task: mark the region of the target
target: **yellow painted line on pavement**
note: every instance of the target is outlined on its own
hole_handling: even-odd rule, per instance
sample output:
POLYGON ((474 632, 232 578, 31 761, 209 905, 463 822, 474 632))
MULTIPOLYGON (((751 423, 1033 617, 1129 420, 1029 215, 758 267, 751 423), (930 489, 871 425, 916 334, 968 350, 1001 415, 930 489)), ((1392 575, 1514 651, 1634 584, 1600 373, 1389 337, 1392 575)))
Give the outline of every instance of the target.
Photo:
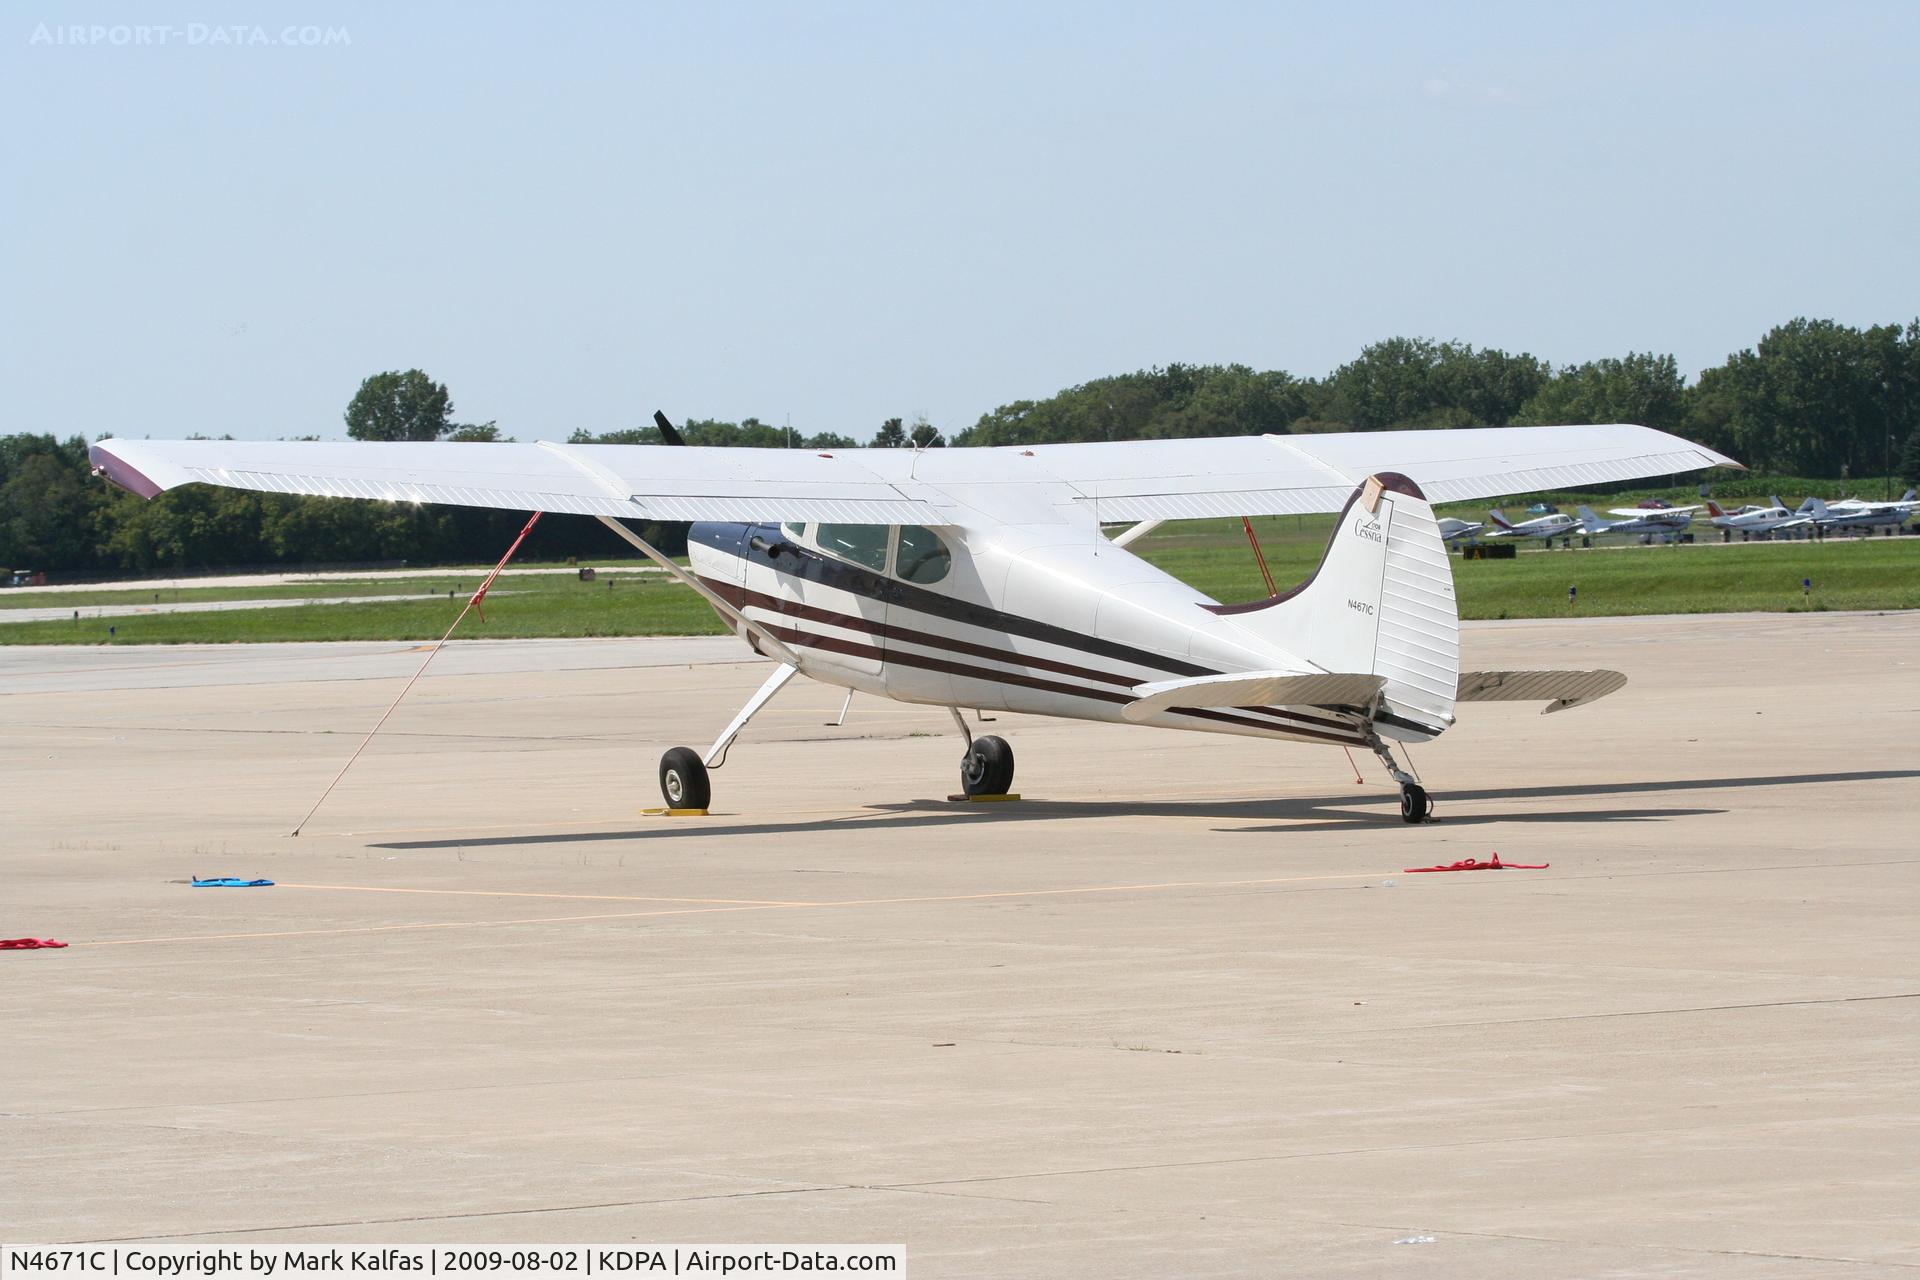
POLYGON ((823 904, 810 900, 772 900, 650 895, 622 895, 519 891, 504 891, 276 882, 278 887, 290 889, 353 892, 459 896, 530 898, 629 902, 654 902, 754 906, 815 906, 823 904))
POLYGON ((552 924, 683 915, 781 909, 769 906, 712 906, 642 912, 628 912, 480 921, 415 922, 400 924, 218 934, 163 936, 158 937, 74 942, 69 944, 73 948, 124 946, 173 943, 347 935, 444 929, 493 928, 521 925, 552 924))

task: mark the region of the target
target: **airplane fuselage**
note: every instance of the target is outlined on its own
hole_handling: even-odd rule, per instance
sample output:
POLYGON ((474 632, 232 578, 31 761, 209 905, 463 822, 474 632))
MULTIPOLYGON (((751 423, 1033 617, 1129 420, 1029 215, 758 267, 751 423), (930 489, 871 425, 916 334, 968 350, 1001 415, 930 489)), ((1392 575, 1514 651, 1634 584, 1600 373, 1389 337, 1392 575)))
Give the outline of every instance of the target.
POLYGON ((1719 527, 1745 533, 1766 533, 1787 527, 1800 527, 1810 523, 1810 518, 1777 506, 1769 508, 1758 508, 1711 517, 1711 523, 1719 527))
POLYGON ((1565 537, 1582 533, 1582 527, 1575 517, 1561 513, 1555 513, 1533 519, 1517 525, 1496 523, 1495 528, 1481 535, 1489 539, 1504 538, 1539 538, 1548 541, 1555 537, 1565 537))
POLYGON ((1656 535, 1674 535, 1685 531, 1690 525, 1693 517, 1691 511, 1679 516, 1665 517, 1654 514, 1644 516, 1628 517, 1612 521, 1603 521, 1585 531, 1595 536, 1647 534, 1656 535))
MULTIPOLYGON (((698 579, 797 653, 802 672, 824 682, 907 702, 1126 723, 1120 712, 1143 683, 1226 673, 1321 670, 1212 609, 1216 602, 1100 535, 1096 529, 1069 523, 926 529, 874 526, 884 546, 834 535, 859 526, 698 523, 689 532, 690 560, 698 579), (924 555, 928 535, 938 540, 939 550, 924 555)), ((1165 711, 1144 722, 1172 728, 1349 745, 1365 742, 1367 722, 1355 714, 1308 707, 1180 708, 1165 711)))
POLYGON ((1869 529, 1885 527, 1900 527, 1908 518, 1908 512, 1896 509, 1873 509, 1846 511, 1837 511, 1828 507, 1829 514, 1815 517, 1815 522, 1825 530, 1869 529))

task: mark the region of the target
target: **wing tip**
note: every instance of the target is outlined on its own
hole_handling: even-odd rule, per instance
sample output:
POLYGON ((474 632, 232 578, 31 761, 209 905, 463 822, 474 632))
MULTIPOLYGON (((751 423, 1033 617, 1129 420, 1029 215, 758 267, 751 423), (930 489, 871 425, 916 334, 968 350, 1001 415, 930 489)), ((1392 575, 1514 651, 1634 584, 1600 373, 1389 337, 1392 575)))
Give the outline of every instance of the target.
POLYGON ((101 476, 110 483, 143 499, 151 500, 165 490, 164 486, 152 480, 137 468, 111 451, 106 441, 89 445, 89 460, 94 474, 101 476))

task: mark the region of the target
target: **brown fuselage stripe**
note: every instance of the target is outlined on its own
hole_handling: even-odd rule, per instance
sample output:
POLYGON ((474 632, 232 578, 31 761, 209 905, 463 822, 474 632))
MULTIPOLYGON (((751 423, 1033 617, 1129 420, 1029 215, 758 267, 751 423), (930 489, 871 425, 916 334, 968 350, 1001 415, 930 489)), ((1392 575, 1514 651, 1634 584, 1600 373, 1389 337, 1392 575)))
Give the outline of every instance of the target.
MULTIPOLYGON (((762 626, 785 643, 911 667, 1121 705, 1133 701, 1132 695, 1070 685, 1037 677, 951 662, 936 657, 899 651, 888 651, 858 642, 764 622, 762 626)), ((1346 745, 1364 741, 1357 733, 1339 734, 1207 709, 1170 708, 1171 713, 1243 726, 1269 732, 1328 741, 1346 745)))

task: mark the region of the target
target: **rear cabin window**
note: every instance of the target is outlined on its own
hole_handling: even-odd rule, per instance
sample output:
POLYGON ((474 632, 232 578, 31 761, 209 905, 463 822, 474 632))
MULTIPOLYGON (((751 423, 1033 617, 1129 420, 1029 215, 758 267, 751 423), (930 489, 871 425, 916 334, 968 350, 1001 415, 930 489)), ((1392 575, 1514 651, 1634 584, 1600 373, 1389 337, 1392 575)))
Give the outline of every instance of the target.
POLYGON ((890 530, 888 526, 860 524, 821 524, 815 527, 815 543, 822 550, 878 572, 885 571, 890 530))
POLYGON ((922 584, 936 583, 948 575, 951 567, 951 554, 937 535, 931 530, 917 526, 902 526, 900 530, 895 560, 896 576, 908 582, 922 584))

